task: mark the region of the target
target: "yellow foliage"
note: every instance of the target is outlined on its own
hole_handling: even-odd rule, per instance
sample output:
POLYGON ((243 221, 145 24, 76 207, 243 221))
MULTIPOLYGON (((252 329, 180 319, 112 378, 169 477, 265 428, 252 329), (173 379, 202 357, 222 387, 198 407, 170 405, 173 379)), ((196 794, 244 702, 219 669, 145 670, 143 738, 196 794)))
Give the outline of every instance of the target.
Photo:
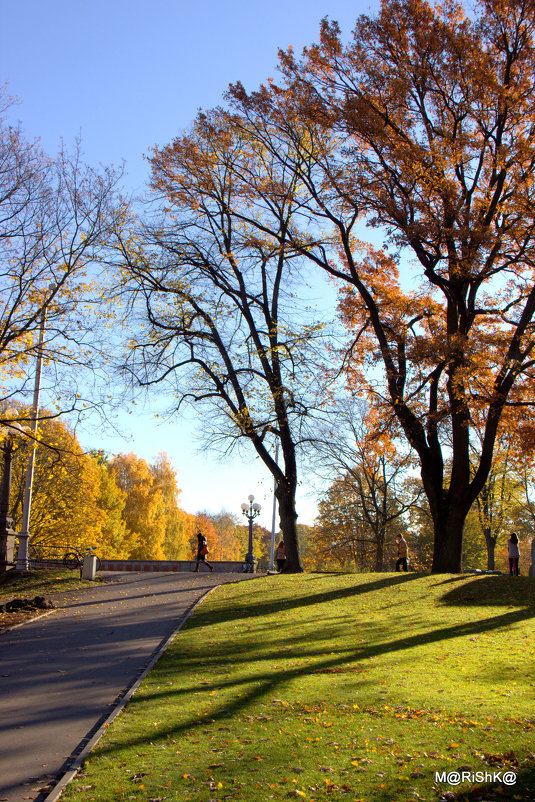
POLYGON ((110 471, 117 485, 126 495, 123 517, 127 529, 137 537, 136 544, 128 556, 132 559, 164 559, 165 521, 163 511, 163 501, 161 492, 154 484, 154 479, 147 462, 133 453, 116 455, 110 463, 110 471))
MULTIPOLYGON (((99 543, 106 515, 97 505, 100 488, 100 474, 98 466, 90 456, 83 453, 70 426, 57 419, 44 419, 40 425, 40 436, 43 444, 38 446, 36 450, 30 526, 31 542, 44 544, 49 549, 67 550, 71 547, 81 548, 99 543)), ((29 441, 23 442, 15 454, 13 462, 11 508, 15 530, 20 529, 25 474, 30 445, 29 441)))

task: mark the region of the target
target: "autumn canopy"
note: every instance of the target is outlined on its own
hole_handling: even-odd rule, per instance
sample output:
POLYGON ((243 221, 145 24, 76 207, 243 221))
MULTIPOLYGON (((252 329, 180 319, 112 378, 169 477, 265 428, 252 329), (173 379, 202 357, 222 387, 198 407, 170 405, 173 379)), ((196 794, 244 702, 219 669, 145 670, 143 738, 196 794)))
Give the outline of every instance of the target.
POLYGON ((378 18, 359 17, 352 40, 345 46, 336 24, 323 21, 320 44, 308 49, 299 60, 290 52, 280 55, 284 81, 248 94, 240 84, 231 89, 231 100, 240 123, 257 131, 265 147, 280 153, 280 141, 292 141, 297 155, 283 166, 292 173, 301 206, 300 226, 292 229, 292 245, 304 258, 331 274, 344 285, 342 312, 353 339, 349 371, 354 388, 368 393, 384 418, 400 429, 418 456, 423 484, 435 527, 433 571, 460 571, 463 527, 467 513, 485 483, 504 415, 532 403, 535 228, 534 51, 535 4, 529 0, 479 2, 471 18, 453 1, 436 6, 417 0, 384 0, 378 18))
POLYGON ((312 438, 306 427, 314 402, 310 392, 317 374, 309 347, 321 331, 292 314, 292 280, 318 269, 334 277, 340 288, 340 311, 349 339, 342 369, 351 392, 368 402, 377 431, 406 442, 415 456, 434 526, 433 571, 460 571, 464 522, 489 475, 500 427, 516 421, 518 449, 530 439, 530 417, 517 412, 531 409, 535 302, 535 116, 533 110, 535 71, 535 3, 531 0, 492 0, 476 3, 469 16, 454 2, 433 5, 419 0, 384 0, 377 17, 360 16, 347 44, 335 23, 323 20, 320 41, 297 58, 291 50, 280 54, 280 78, 250 93, 240 83, 229 88, 226 107, 199 114, 191 131, 151 154, 152 185, 163 202, 159 215, 143 226, 136 240, 120 240, 124 282, 147 309, 148 334, 135 345, 130 368, 145 385, 171 380, 177 398, 207 403, 217 412, 212 428, 219 435, 249 440, 275 479, 291 570, 301 570, 296 524, 297 451, 312 438), (282 466, 273 462, 273 441, 282 446, 282 466))
MULTIPOLYGON (((535 0, 479 0, 465 10, 456 2, 430 3, 420 0, 383 0, 376 16, 360 16, 349 38, 332 21, 322 21, 319 43, 297 55, 291 50, 280 53, 278 78, 252 92, 239 83, 230 87, 222 107, 199 113, 190 130, 150 153, 152 201, 137 216, 116 194, 117 175, 82 169, 77 157, 62 154, 54 164, 10 127, 1 129, 6 192, 0 238, 6 255, 0 337, 0 383, 25 389, 38 345, 37 333, 47 316, 46 359, 75 366, 86 338, 95 337, 88 318, 67 327, 65 313, 81 309, 79 299, 87 295, 86 272, 97 263, 105 266, 108 296, 123 315, 114 360, 133 384, 158 388, 172 416, 189 402, 200 412, 208 446, 253 449, 273 478, 287 554, 286 570, 301 571, 296 502, 302 467, 319 445, 325 460, 344 465, 327 508, 335 522, 351 476, 362 485, 354 501, 365 518, 371 509, 377 566, 382 566, 386 524, 408 526, 404 514, 424 494, 433 529, 433 572, 458 572, 462 567, 463 533, 470 511, 489 507, 488 485, 495 465, 509 465, 534 451, 535 283, 535 0), (337 327, 324 320, 303 291, 310 277, 327 274, 340 292, 337 327), (334 418, 350 405, 345 424, 362 408, 367 431, 352 442, 352 457, 327 433, 344 429, 334 418), (384 506, 367 505, 367 478, 381 476, 384 506), (407 483, 402 492, 385 489, 402 467, 407 483), (387 471, 386 460, 398 454, 399 466, 387 471)), ((167 465, 141 466, 133 459, 112 462, 114 481, 134 470, 172 488, 167 465)), ((129 530, 150 530, 148 485, 145 502, 124 507, 129 530)), ((155 554, 166 552, 172 526, 163 526, 152 547, 155 554)), ((355 544, 369 540, 370 521, 360 522, 355 544)), ((172 491, 157 496, 167 511, 176 509, 172 491)), ((91 363, 111 345, 92 346, 91 363)))

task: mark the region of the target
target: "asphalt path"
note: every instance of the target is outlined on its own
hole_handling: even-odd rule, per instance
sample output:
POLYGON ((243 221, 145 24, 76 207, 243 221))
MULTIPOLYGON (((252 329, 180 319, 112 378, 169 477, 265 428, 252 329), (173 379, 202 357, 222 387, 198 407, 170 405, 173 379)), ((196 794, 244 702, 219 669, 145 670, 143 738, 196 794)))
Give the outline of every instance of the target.
POLYGON ((178 626, 193 604, 215 585, 250 578, 250 575, 209 573, 153 574, 133 574, 101 572, 105 582, 54 600, 62 606, 50 615, 0 635, 0 801, 42 800, 103 719, 111 712, 118 698, 144 670, 153 654, 178 626))

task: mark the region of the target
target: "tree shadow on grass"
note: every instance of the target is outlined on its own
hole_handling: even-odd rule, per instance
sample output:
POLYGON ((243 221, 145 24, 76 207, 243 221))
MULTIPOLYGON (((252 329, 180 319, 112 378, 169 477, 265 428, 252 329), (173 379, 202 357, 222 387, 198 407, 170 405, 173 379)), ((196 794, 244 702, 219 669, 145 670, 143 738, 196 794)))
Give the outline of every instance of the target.
POLYGON ((249 619, 258 616, 273 615, 292 609, 297 609, 323 603, 347 599, 360 595, 366 594, 389 587, 397 587, 414 580, 421 578, 422 574, 412 573, 393 575, 387 575, 383 578, 366 583, 357 584, 321 593, 313 593, 305 596, 285 597, 268 601, 264 600, 256 602, 247 600, 247 603, 230 605, 222 609, 216 609, 198 616, 188 622, 188 629, 195 629, 208 627, 228 621, 235 621, 241 618, 249 619))
POLYGON ((144 592, 136 594, 126 594, 117 596, 100 598, 90 598, 84 601, 78 600, 74 604, 66 602, 62 607, 87 607, 96 606, 104 604, 112 604, 116 602, 131 602, 137 600, 155 599, 160 596, 179 596, 189 593, 193 594, 197 592, 210 589, 209 585, 201 584, 197 586, 183 587, 172 588, 174 587, 167 587, 162 590, 148 590, 144 592))
POLYGON ((474 574, 454 574, 456 575, 448 576, 445 580, 442 575, 435 575, 436 581, 434 586, 447 585, 457 583, 474 579, 474 574))
POLYGON ((494 800, 512 799, 527 802, 535 800, 535 759, 528 759, 518 766, 518 761, 511 761, 510 756, 506 754, 500 763, 499 756, 495 756, 497 762, 487 768, 487 773, 491 776, 496 775, 500 777, 500 781, 478 784, 468 791, 456 791, 454 787, 443 787, 443 793, 449 792, 455 794, 453 798, 463 802, 490 802, 494 800), (512 785, 508 785, 503 782, 503 773, 511 770, 516 776, 516 782, 512 785))
MULTIPOLYGON (((288 683, 295 683, 294 687, 299 687, 299 681, 314 674, 336 672, 340 669, 347 670, 368 659, 384 655, 395 655, 422 646, 491 631, 527 621, 535 616, 535 607, 531 604, 521 609, 510 610, 487 618, 460 622, 386 641, 343 650, 334 655, 325 655, 325 646, 314 648, 309 634, 303 634, 295 640, 294 646, 299 648, 299 659, 324 657, 309 664, 273 670, 273 648, 263 656, 254 654, 242 644, 230 642, 202 654, 167 653, 157 671, 161 674, 178 675, 182 672, 190 677, 201 671, 208 673, 229 662, 234 668, 251 664, 251 670, 244 676, 227 679, 218 676, 203 684, 202 691, 207 693, 234 689, 242 695, 224 703, 223 707, 201 716, 191 716, 186 721, 128 739, 127 743, 119 745, 109 744, 100 749, 102 754, 110 754, 125 746, 140 746, 148 741, 155 742, 175 738, 200 726, 205 727, 208 721, 215 723, 237 716, 258 702, 284 693, 288 683)), ((249 607, 233 606, 195 617, 188 628, 206 627, 211 623, 233 622, 240 618, 279 613, 290 606, 297 608, 317 603, 342 599, 387 586, 398 585, 419 576, 409 574, 401 577, 388 577, 368 583, 300 598, 253 603, 253 612, 248 616, 249 607)), ((503 577, 488 576, 471 580, 475 587, 467 594, 485 600, 493 591, 492 605, 510 604, 507 586, 503 586, 499 595, 495 583, 503 577)), ((158 690, 143 697, 143 704, 161 705, 199 690, 199 685, 191 684, 170 690, 158 690)), ((466 604, 467 585, 463 583, 462 587, 454 589, 444 597, 444 604, 466 604)), ((324 642, 329 638, 330 628, 318 626, 317 637, 324 642)), ((521 588, 517 584, 515 594, 521 588)))
POLYGON ((482 577, 475 577, 471 574, 469 579, 451 590, 443 596, 442 603, 446 605, 470 607, 485 606, 498 606, 505 605, 518 607, 523 606, 530 610, 535 611, 535 581, 530 577, 513 577, 505 575, 486 575, 482 577))

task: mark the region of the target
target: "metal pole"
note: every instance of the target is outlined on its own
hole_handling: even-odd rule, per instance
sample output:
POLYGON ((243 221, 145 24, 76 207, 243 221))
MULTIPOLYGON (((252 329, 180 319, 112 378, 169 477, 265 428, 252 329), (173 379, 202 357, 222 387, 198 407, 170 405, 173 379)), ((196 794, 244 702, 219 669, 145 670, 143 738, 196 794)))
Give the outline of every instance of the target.
MULTIPOLYGON (((270 559, 269 570, 274 572, 275 535, 276 515, 276 509, 277 501, 275 493, 277 485, 276 486, 276 481, 274 478, 273 501, 272 524, 271 536, 270 551, 270 559)), ((279 445, 278 440, 276 444, 275 458, 275 462, 278 463, 279 445)))
POLYGON ((251 571, 254 564, 253 543, 253 523, 252 506, 251 502, 251 511, 248 516, 249 526, 249 534, 248 553, 246 556, 246 561, 251 567, 251 571))
POLYGON ((30 427, 31 435, 33 439, 30 445, 30 454, 26 471, 22 518, 16 569, 22 571, 27 571, 29 567, 28 554, 29 529, 32 495, 36 442, 35 441, 38 421, 39 401, 42 366, 42 354, 44 339, 46 316, 46 305, 42 311, 40 325, 37 359, 30 427))
POLYGON ((4 456, 4 460, 2 482, 0 494, 0 571, 5 572, 8 566, 11 562, 12 556, 12 549, 15 533, 12 528, 12 520, 9 516, 10 490, 11 484, 11 467, 12 463, 13 443, 9 436, 4 442, 1 448, 4 456))
POLYGON ((254 495, 249 495, 249 503, 244 503, 241 505, 243 515, 248 518, 249 526, 249 535, 248 552, 245 558, 246 567, 248 572, 255 573, 256 569, 256 563, 253 552, 253 521, 260 513, 261 505, 257 503, 253 504, 254 499, 254 495))

